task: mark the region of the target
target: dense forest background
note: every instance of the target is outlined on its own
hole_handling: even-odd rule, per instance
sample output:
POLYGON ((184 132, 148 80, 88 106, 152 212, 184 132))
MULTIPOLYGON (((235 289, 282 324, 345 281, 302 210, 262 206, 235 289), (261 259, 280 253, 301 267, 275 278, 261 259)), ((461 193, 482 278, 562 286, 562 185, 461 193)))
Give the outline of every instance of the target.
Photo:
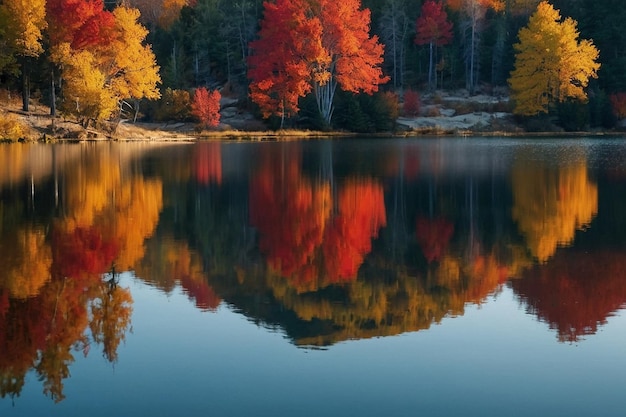
MULTIPOLYGON (((103 7, 112 11, 121 4, 140 9, 139 21, 148 31, 146 42, 151 45, 160 69, 160 100, 141 103, 141 116, 147 120, 188 119, 189 93, 200 86, 220 90, 223 96, 237 99, 237 106, 245 110, 258 111, 248 97, 248 72, 249 43, 256 39, 263 14, 263 0, 130 0, 122 1, 106 0, 103 7)), ((448 18, 453 26, 453 39, 449 43, 435 48, 436 88, 445 90, 466 89, 471 93, 507 94, 507 80, 514 65, 517 34, 535 10, 539 0, 504 0, 496 7, 492 6, 497 2, 482 0, 448 0, 444 2, 448 18), (478 6, 481 11, 473 16, 467 11, 478 6)), ((401 102, 404 92, 410 90, 425 93, 429 88, 429 45, 416 45, 416 24, 422 9, 422 0, 361 0, 362 7, 371 9, 371 34, 376 35, 385 47, 383 71, 391 79, 373 96, 338 93, 336 112, 345 116, 334 119, 335 127, 343 127, 362 118, 375 119, 377 113, 389 118, 397 114, 390 108, 388 92, 393 92, 401 102)), ((619 115, 619 99, 626 88, 626 35, 621 27, 626 17, 626 8, 621 0, 554 0, 550 2, 564 17, 570 17, 577 21, 581 39, 591 39, 600 52, 601 67, 597 79, 592 79, 588 88, 588 103, 564 103, 555 111, 562 125, 613 127, 619 115)), ((50 70, 54 66, 46 46, 50 36, 44 31, 44 52, 36 57, 27 74, 20 67, 5 65, 0 78, 0 86, 5 90, 22 91, 23 76, 29 75, 29 89, 46 104, 52 95, 52 86, 59 90, 59 82, 49 79, 59 74, 50 70)), ((314 108, 306 97, 302 100, 300 116, 291 123, 315 127, 314 108)), ((383 130, 389 127, 388 120, 369 120, 370 130, 383 130)), ((0 56, 10 53, 0 31, 0 56)))

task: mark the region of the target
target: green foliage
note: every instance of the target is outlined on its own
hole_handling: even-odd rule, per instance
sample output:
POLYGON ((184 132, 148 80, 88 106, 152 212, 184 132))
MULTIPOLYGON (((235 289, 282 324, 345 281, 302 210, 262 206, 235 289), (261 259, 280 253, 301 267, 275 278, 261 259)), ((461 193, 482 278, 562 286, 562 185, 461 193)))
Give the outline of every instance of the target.
POLYGON ((581 103, 580 101, 568 100, 557 105, 557 112, 560 126, 567 131, 581 131, 588 128, 590 119, 589 114, 589 107, 587 103, 581 103))
POLYGON ((378 92, 372 95, 362 94, 354 94, 343 92, 338 95, 338 101, 335 119, 334 126, 343 129, 354 132, 361 133, 389 132, 394 130, 396 120, 399 115, 399 105, 397 96, 389 92, 378 92))
POLYGON ((589 93, 589 117, 590 127, 614 128, 617 120, 612 110, 610 98, 605 91, 595 86, 589 93))

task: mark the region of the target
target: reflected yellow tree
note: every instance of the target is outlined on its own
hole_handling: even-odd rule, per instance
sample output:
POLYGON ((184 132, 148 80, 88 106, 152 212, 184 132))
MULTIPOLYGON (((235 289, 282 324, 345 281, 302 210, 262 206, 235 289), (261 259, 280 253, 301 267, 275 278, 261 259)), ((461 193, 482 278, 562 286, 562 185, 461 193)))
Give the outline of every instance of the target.
POLYGON ((531 254, 540 262, 546 262, 555 252, 557 247, 571 245, 576 231, 588 226, 596 214, 598 207, 598 186, 588 178, 586 159, 580 155, 577 161, 554 169, 528 158, 523 163, 515 164, 512 169, 512 185, 514 201, 512 211, 512 219, 517 222, 519 230, 525 238, 531 254))
POLYGON ((0 274, 0 289, 7 289, 9 297, 20 299, 36 296, 41 288, 50 280, 50 270, 52 263, 52 252, 46 240, 46 235, 43 227, 27 226, 0 237, 0 274))

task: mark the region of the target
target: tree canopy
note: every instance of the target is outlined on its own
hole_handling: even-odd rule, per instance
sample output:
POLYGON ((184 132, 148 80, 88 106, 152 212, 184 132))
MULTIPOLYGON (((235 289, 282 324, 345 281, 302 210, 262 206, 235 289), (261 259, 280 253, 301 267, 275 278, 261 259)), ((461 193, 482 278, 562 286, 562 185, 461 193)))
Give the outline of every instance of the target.
POLYGON ((600 65, 597 61, 600 53, 590 40, 580 40, 576 22, 570 18, 562 19, 558 11, 544 0, 538 6, 536 11, 530 18, 528 25, 519 31, 519 42, 514 45, 516 52, 515 68, 512 72, 509 81, 515 103, 515 113, 522 115, 535 115, 539 113, 548 113, 550 105, 568 100, 586 100, 587 96, 585 90, 590 78, 596 78, 600 65))

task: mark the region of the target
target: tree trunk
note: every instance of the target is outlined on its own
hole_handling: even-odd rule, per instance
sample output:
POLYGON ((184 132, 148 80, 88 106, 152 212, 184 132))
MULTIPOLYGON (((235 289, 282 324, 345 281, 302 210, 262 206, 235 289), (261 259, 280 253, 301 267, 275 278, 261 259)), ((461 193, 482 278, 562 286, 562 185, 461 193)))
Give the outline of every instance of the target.
POLYGON ((332 75, 331 74, 331 78, 325 85, 320 85, 316 83, 314 89, 319 112, 326 124, 330 125, 331 120, 334 109, 333 104, 337 84, 332 75))
POLYGON ((51 70, 51 79, 50 110, 50 114, 53 118, 56 117, 56 100, 55 83, 55 79, 54 70, 51 70))
POLYGON ((26 58, 23 58, 22 73, 22 97, 23 111, 28 112, 29 108, 30 92, 29 69, 27 65, 26 58))

